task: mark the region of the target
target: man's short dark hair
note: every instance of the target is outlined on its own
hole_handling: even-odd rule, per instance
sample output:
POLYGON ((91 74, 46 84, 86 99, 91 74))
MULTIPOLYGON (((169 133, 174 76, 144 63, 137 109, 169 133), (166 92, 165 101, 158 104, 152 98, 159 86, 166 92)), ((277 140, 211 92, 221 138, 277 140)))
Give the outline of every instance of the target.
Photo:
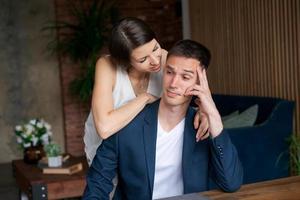
POLYGON ((186 39, 187 40, 181 40, 176 43, 175 44, 169 51, 167 57, 174 56, 179 56, 187 58, 192 58, 198 60, 202 66, 206 69, 207 69, 210 63, 211 55, 211 54, 208 48, 201 44, 195 41, 186 39))

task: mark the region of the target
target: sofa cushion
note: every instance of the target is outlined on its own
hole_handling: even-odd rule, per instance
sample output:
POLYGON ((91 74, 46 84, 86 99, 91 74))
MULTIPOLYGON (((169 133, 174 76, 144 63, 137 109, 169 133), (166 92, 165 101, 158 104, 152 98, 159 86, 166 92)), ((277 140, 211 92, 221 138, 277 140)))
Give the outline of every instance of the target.
POLYGON ((237 112, 239 111, 236 111, 226 116, 222 117, 223 123, 224 128, 235 128, 249 126, 253 126, 256 120, 258 112, 258 106, 259 105, 255 104, 239 114, 237 112))
POLYGON ((230 119, 239 115, 239 111, 237 110, 227 115, 220 117, 222 118, 222 122, 223 122, 230 119))

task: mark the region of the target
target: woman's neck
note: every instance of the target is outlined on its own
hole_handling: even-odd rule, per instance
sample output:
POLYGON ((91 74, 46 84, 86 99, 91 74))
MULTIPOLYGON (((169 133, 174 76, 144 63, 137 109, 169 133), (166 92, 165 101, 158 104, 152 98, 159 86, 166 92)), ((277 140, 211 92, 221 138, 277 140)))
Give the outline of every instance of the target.
POLYGON ((146 72, 141 72, 137 70, 133 69, 132 69, 128 71, 128 76, 135 94, 137 96, 138 96, 143 93, 147 92, 147 90, 149 82, 149 77, 150 73, 146 72))
POLYGON ((130 78, 130 79, 138 81, 145 79, 145 77, 147 77, 149 73, 150 72, 142 72, 137 70, 132 67, 130 68, 132 69, 128 69, 128 74, 130 78))

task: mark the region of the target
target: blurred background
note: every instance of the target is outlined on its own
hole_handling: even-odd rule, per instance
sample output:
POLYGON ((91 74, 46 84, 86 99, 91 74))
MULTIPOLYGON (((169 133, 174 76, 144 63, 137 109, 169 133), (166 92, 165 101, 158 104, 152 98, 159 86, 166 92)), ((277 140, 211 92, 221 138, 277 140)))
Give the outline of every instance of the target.
POLYGON ((163 47, 167 49, 177 41, 183 38, 190 38, 198 41, 209 47, 212 52, 212 63, 208 72, 212 92, 220 94, 247 95, 269 97, 278 97, 295 101, 294 125, 293 134, 300 135, 300 83, 300 0, 243 0, 131 0, 101 1, 101 13, 87 13, 86 20, 80 21, 80 14, 88 12, 96 1, 92 0, 81 1, 77 0, 70 1, 66 0, 29 0, 25 1, 11 0, 0 0, 0 92, 0 163, 7 163, 14 159, 22 158, 22 152, 18 148, 14 131, 15 126, 27 120, 34 118, 43 118, 51 125, 54 139, 61 145, 64 151, 76 156, 84 154, 82 137, 84 133, 83 128, 90 106, 90 97, 93 81, 94 60, 102 53, 106 53, 107 34, 114 21, 124 17, 131 16, 138 17, 146 21, 154 30, 163 47), (100 25, 103 29, 99 30, 89 27, 89 20, 99 17, 102 19, 100 25), (66 28, 68 23, 80 27, 81 36, 75 37, 71 29, 66 28), (72 44, 68 43, 68 38, 74 39, 72 44), (96 36, 90 33, 96 33, 101 35, 96 36), (61 44, 66 46, 56 46, 61 44))
MULTIPOLYGON (((212 51, 212 62, 208 72, 211 91, 216 94, 273 97, 294 101, 295 105, 293 116, 293 128, 292 135, 299 137, 300 133, 300 0, 294 0, 133 0, 29 0, 25 1, 13 0, 0 0, 0 178, 0 199, 17 199, 17 190, 12 176, 11 161, 23 158, 23 150, 18 147, 15 131, 16 126, 35 118, 43 118, 51 127, 52 139, 60 145, 63 151, 75 156, 84 155, 83 137, 84 133, 84 123, 89 112, 93 82, 95 62, 100 55, 107 53, 106 45, 108 41, 108 35, 113 23, 124 17, 133 16, 144 20, 153 28, 162 47, 168 50, 176 41, 185 38, 196 40, 207 46, 212 51)), ((300 152, 300 138, 297 151, 300 152)))

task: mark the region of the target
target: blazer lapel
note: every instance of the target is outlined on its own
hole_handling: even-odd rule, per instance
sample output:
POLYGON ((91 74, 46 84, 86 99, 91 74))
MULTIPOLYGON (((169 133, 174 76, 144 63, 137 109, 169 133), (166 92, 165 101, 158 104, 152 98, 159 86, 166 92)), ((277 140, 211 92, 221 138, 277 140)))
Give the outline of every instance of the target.
POLYGON ((191 166, 192 161, 192 157, 196 142, 195 144, 196 137, 195 139, 195 132, 193 124, 194 116, 194 112, 191 107, 189 107, 187 113, 185 121, 184 136, 183 146, 182 159, 182 167, 183 179, 184 183, 186 183, 189 171, 189 167, 191 166))
POLYGON ((144 122, 143 133, 144 143, 145 153, 147 165, 148 177, 151 195, 152 197, 154 181, 155 165, 156 142, 157 136, 158 109, 160 100, 159 102, 159 100, 149 106, 144 118, 145 124, 144 122))

